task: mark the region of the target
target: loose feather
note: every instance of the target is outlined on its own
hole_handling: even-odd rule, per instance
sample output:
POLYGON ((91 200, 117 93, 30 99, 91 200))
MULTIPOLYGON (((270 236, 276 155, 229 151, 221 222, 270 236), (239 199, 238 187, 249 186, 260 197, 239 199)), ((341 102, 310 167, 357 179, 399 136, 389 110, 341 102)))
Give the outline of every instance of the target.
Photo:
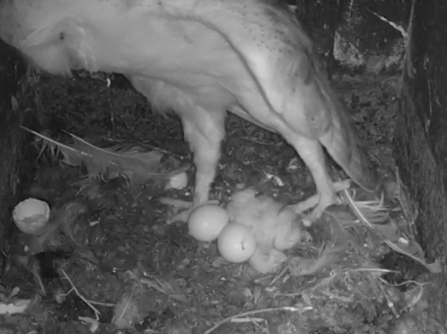
MULTIPOLYGON (((28 128, 22 126, 23 129, 43 139, 44 147, 49 147, 54 154, 57 150, 61 152, 63 156, 63 162, 74 167, 79 167, 84 165, 87 169, 90 177, 101 178, 114 178, 118 176, 125 176, 133 184, 142 184, 152 179, 167 179, 188 169, 190 165, 185 165, 163 172, 159 170, 166 167, 161 162, 163 155, 157 151, 151 151, 145 152, 140 148, 135 146, 131 147, 126 147, 122 145, 117 145, 107 148, 101 148, 94 145, 77 136, 67 132, 73 139, 73 144, 70 145, 61 143, 53 139, 28 128)), ((175 159, 171 158, 171 162, 175 159)), ((178 161, 174 161, 178 165, 178 161)))

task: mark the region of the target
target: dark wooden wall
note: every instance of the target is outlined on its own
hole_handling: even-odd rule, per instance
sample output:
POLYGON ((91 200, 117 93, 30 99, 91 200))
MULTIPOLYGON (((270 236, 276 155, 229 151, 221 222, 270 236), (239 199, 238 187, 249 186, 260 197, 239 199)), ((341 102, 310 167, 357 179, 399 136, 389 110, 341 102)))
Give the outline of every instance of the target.
POLYGON ((25 116, 25 112, 21 106, 23 99, 21 92, 23 88, 19 81, 24 78, 25 70, 25 66, 23 62, 16 52, 0 40, 0 223, 0 251, 4 254, 8 254, 8 236, 12 226, 11 213, 17 201, 21 200, 21 191, 34 176, 33 164, 34 164, 35 155, 31 149, 29 142, 25 139, 27 136, 24 131, 20 130, 19 125, 25 116), (17 105, 13 100, 17 100, 17 105))
MULTIPOLYGON (((446 197, 447 181, 447 25, 445 21, 447 17, 447 3, 442 0, 416 0, 413 17, 409 55, 403 79, 402 96, 399 107, 394 146, 398 166, 400 170, 401 177, 419 206, 419 217, 417 221, 417 227, 422 244, 431 260, 438 258, 443 262, 444 266, 447 261, 447 201, 446 197)), ((438 320, 444 322, 447 317, 447 280, 444 274, 435 277, 436 289, 432 296, 432 309, 437 315, 438 320)))

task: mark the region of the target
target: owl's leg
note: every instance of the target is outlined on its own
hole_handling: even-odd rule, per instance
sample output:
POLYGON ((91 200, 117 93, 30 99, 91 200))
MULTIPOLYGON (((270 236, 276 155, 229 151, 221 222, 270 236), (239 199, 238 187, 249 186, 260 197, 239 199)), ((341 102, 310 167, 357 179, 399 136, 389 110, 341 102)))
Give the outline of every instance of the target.
POLYGON ((183 222, 187 221, 192 210, 199 206, 208 202, 209 198, 209 193, 211 185, 214 180, 221 151, 221 143, 225 136, 224 121, 225 113, 221 112, 211 112, 197 106, 194 111, 184 112, 180 114, 182 120, 185 138, 188 142, 194 154, 194 161, 196 169, 194 194, 193 201, 187 209, 170 218, 169 222, 179 221, 183 222))
POLYGON ((349 180, 334 183, 331 181, 326 167, 324 153, 322 147, 318 141, 305 138, 305 137, 296 138, 291 143, 298 153, 309 169, 317 188, 317 194, 293 206, 294 211, 300 214, 310 209, 313 209, 308 215, 304 217, 303 222, 305 225, 309 225, 320 217, 325 210, 331 205, 341 203, 336 193, 349 188, 350 184, 349 180))
POLYGON ((224 124, 226 113, 224 108, 220 110, 215 106, 224 104, 215 102, 222 102, 223 98, 220 91, 216 91, 208 90, 206 95, 202 97, 202 101, 206 101, 210 100, 210 96, 215 98, 208 104, 208 108, 205 108, 195 102, 200 96, 188 94, 177 88, 163 82, 159 82, 146 78, 128 76, 135 89, 147 97, 150 102, 155 102, 155 107, 162 110, 167 108, 175 110, 176 114, 180 117, 182 121, 185 138, 193 152, 196 171, 195 187, 192 203, 175 199, 167 198, 160 199, 160 202, 170 206, 174 208, 174 216, 167 219, 169 224, 175 221, 186 222, 192 210, 208 201, 210 188, 215 176, 217 164, 220 157, 221 143, 225 135, 225 129, 224 124))

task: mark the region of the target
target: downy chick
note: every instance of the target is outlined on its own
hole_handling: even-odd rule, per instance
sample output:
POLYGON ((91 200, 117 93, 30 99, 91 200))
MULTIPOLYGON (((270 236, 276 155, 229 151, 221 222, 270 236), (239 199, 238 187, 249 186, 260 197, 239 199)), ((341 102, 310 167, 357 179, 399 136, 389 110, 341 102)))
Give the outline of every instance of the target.
POLYGON ((275 272, 287 258, 283 251, 291 248, 297 244, 302 239, 302 230, 298 216, 293 210, 289 209, 281 210, 284 206, 273 199, 265 195, 257 196, 254 189, 248 188, 234 194, 227 208, 231 221, 240 223, 252 227, 253 232, 257 241, 257 247, 255 252, 249 260, 249 264, 257 271, 264 274, 275 272))
POLYGON ((234 194, 227 208, 231 221, 237 222, 252 227, 255 236, 259 247, 266 248, 275 248, 278 250, 284 250, 289 249, 296 245, 301 239, 302 233, 302 228, 297 215, 293 210, 287 208, 283 210, 283 205, 277 202, 272 198, 266 195, 256 196, 256 191, 250 187, 234 194))

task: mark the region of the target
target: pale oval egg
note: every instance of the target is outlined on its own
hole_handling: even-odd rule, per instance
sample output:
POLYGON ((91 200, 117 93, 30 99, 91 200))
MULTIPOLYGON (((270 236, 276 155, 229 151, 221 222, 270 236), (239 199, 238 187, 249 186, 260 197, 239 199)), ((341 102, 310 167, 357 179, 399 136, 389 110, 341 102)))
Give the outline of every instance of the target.
POLYGON ((247 261, 253 254, 256 248, 256 240, 251 228, 246 225, 238 223, 228 223, 222 230, 218 237, 218 248, 221 255, 224 258, 228 261, 234 263, 241 263, 247 261))
POLYGON ((40 233, 45 227, 49 220, 50 216, 50 209, 49 205, 45 202, 34 198, 28 198, 15 206, 13 213, 13 219, 17 227, 24 233, 32 235, 36 235, 40 233))
POLYGON ((185 171, 181 173, 175 175, 170 178, 165 188, 168 189, 184 189, 188 184, 188 177, 185 171))
POLYGON ((218 205, 212 204, 206 204, 196 208, 191 214, 188 220, 188 224, 189 234, 197 240, 205 242, 210 242, 216 240, 222 230, 227 224, 229 220, 229 216, 226 210, 218 205))

